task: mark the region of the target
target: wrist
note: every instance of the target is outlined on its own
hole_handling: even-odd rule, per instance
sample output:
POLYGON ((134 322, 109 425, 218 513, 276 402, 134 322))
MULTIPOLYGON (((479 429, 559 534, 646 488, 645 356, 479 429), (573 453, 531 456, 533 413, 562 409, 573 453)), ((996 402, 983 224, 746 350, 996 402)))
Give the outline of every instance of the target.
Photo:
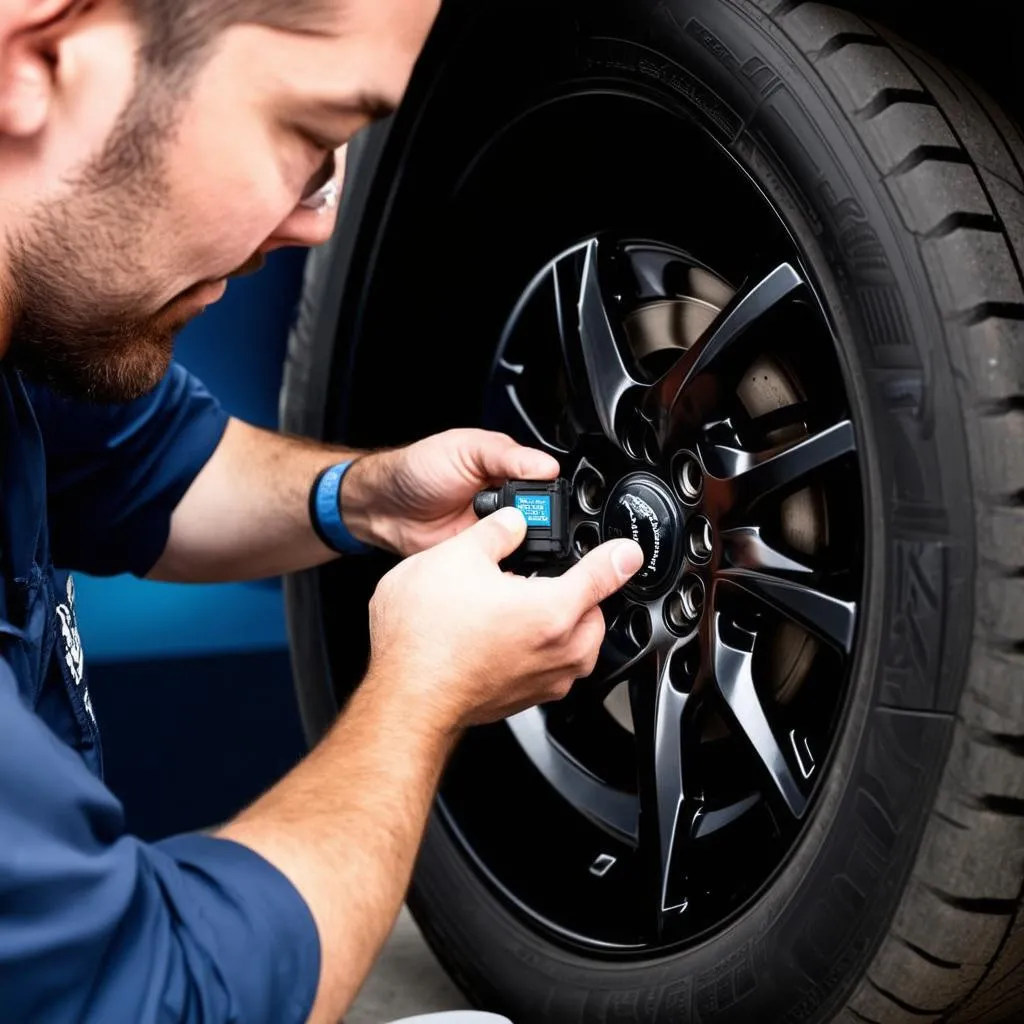
POLYGON ((338 497, 341 513, 346 527, 355 538, 363 543, 392 552, 397 551, 391 519, 382 510, 385 503, 381 498, 389 492, 388 475, 388 451, 379 451, 358 457, 346 473, 342 481, 338 497))

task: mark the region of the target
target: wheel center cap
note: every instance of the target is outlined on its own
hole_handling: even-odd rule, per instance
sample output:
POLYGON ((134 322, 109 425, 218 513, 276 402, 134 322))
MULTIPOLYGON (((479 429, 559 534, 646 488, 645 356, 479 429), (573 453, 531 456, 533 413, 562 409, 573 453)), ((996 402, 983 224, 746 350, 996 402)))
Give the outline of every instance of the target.
POLYGON ((673 579, 679 566, 683 521, 682 511, 664 482, 650 474, 636 473, 621 480, 609 495, 602 520, 603 539, 630 538, 640 544, 645 556, 644 565, 631 582, 630 588, 648 593, 657 590, 673 579))

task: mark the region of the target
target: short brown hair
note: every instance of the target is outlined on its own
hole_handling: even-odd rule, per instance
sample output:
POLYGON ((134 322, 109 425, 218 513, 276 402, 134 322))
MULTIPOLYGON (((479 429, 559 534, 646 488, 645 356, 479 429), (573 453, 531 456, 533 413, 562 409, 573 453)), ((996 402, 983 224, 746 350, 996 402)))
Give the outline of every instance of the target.
POLYGON ((294 32, 316 32, 339 11, 344 0, 128 0, 143 33, 141 58, 145 66, 167 72, 185 71, 201 62, 204 53, 222 31, 235 24, 257 24, 294 32))

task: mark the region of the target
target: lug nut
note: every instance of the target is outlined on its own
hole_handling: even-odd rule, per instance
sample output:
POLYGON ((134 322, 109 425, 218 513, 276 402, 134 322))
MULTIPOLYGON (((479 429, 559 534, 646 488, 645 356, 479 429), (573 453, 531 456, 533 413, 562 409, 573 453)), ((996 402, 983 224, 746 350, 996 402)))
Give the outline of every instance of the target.
POLYGON ((699 462, 694 455, 688 452, 682 452, 677 456, 673 466, 672 478, 678 493, 682 500, 689 504, 695 503, 700 499, 703 489, 703 473, 699 462))
POLYGON ((688 577, 685 581, 680 594, 682 609, 687 619, 691 621, 698 619, 702 614, 704 607, 704 586, 699 577, 688 577))
POLYGON ((667 623, 672 630, 678 633, 688 632, 700 617, 704 606, 704 587, 699 577, 689 576, 684 579, 681 589, 669 595, 666 599, 664 608, 667 623))
POLYGON ((710 522, 705 517, 701 516, 693 519, 689 524, 688 538, 690 554, 695 562, 705 562, 711 557, 713 550, 713 534, 710 522))

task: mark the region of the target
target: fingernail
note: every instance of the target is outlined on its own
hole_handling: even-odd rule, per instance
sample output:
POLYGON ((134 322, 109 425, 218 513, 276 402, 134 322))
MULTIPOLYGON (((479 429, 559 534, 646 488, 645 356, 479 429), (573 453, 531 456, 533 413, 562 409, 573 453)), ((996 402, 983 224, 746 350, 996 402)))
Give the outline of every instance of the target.
POLYGON ((634 541, 625 540, 618 544, 612 554, 612 563, 621 576, 628 578, 633 576, 643 566, 644 556, 642 548, 634 541))
POLYGON ((525 525, 525 517, 521 511, 517 508, 509 506, 505 506, 493 514, 492 518, 497 518, 500 523, 511 532, 517 532, 523 529, 525 525))

